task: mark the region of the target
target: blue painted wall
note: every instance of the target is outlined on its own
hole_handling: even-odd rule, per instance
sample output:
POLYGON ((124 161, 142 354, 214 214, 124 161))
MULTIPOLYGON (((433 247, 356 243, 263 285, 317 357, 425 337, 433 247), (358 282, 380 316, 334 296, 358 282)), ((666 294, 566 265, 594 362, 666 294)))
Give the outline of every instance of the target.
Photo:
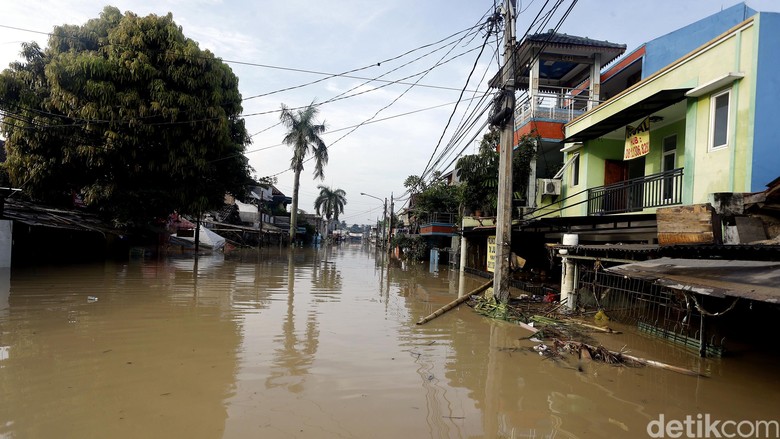
POLYGON ((647 43, 646 55, 643 61, 642 80, 663 68, 700 46, 728 30, 756 13, 756 11, 748 7, 742 2, 710 16, 690 24, 663 36, 657 38, 647 43))
POLYGON ((761 191, 766 189, 766 185, 776 178, 780 176, 780 124, 778 120, 780 113, 778 104, 780 96, 780 43, 780 13, 763 13, 759 14, 759 35, 755 105, 755 118, 753 148, 753 167, 751 177, 751 191, 761 191))

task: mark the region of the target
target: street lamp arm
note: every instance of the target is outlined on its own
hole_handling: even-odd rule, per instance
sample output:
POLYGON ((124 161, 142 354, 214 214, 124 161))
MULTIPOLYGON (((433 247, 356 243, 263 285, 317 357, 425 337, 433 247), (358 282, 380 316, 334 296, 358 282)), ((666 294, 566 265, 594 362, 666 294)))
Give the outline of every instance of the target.
POLYGON ((384 201, 380 198, 363 192, 361 192, 360 195, 366 196, 379 200, 380 202, 384 201))

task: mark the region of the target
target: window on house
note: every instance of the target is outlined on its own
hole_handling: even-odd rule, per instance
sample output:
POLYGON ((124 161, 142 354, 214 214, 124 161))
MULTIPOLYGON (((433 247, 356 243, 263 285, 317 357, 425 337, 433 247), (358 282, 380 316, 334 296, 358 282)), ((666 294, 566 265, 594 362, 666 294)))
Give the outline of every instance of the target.
POLYGON ((727 147, 729 134, 729 106, 730 90, 711 96, 711 108, 710 115, 711 121, 710 150, 714 150, 727 147))
POLYGON ((573 187, 579 185, 580 163, 580 154, 576 154, 574 158, 572 163, 572 167, 571 184, 573 187))
MULTIPOLYGON (((663 139, 662 171, 665 172, 671 171, 676 168, 677 135, 672 135, 663 139)), ((672 200, 675 192, 674 181, 674 176, 664 176, 662 183, 663 199, 666 200, 672 200)))

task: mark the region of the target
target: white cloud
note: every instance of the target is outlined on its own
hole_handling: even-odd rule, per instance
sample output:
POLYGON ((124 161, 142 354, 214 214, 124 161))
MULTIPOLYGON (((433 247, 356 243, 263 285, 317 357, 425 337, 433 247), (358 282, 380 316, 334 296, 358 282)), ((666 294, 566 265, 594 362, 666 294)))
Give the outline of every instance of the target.
MULTIPOLYGON (((268 1, 232 0, 118 0, 114 2, 121 11, 163 15, 170 12, 186 34, 220 58, 279 67, 271 68, 230 64, 239 79, 242 96, 247 97, 308 83, 323 78, 316 74, 292 71, 287 68, 336 73, 371 65, 470 27, 494 6, 492 1, 454 0, 391 0, 369 3, 357 0, 343 0, 322 2, 306 0, 268 1)), ((364 212, 375 207, 375 200, 358 195, 362 191, 381 197, 403 193, 403 181, 408 175, 421 174, 441 135, 453 107, 444 107, 363 126, 332 146, 324 183, 348 192, 347 218, 354 217, 354 222, 365 222, 364 212)), ((651 3, 632 0, 617 6, 610 0, 581 0, 560 31, 571 34, 628 43, 630 50, 640 43, 734 4, 737 0, 724 4, 703 0, 679 1, 661 0, 651 3), (643 26, 625 27, 639 15, 643 26)), ((62 23, 81 24, 100 13, 104 5, 93 0, 38 0, 30 2, 5 2, 0 24, 45 32, 62 23)), ((450 90, 415 87, 376 117, 380 119, 456 100, 476 57, 476 51, 434 69, 420 83, 455 88, 450 90)), ((322 106, 319 113, 332 130, 362 123, 399 96, 408 86, 394 85, 322 106)), ((306 105, 315 98, 321 102, 364 82, 358 79, 334 78, 316 84, 243 102, 245 113, 279 110, 281 102, 291 106, 306 105)), ((282 142, 283 127, 275 127, 255 137, 248 156, 259 177, 288 169, 291 150, 287 146, 271 147, 282 142)), ((6 65, 17 57, 20 41, 45 41, 47 36, 0 27, 0 64, 6 65)), ((488 61, 496 42, 491 41, 467 88, 484 88, 483 71, 488 79, 497 68, 496 60, 488 61)), ((301 180, 301 208, 311 210, 319 182, 311 180, 311 166, 307 166, 301 180)), ((442 50, 383 78, 393 80, 428 69, 444 54, 442 50)), ((374 78, 433 48, 352 74, 363 77, 374 78)), ((246 118, 249 133, 255 133, 278 123, 278 113, 246 118)), ((468 105, 463 103, 439 146, 444 149, 468 105)), ((754 10, 779 10, 780 6, 773 0, 749 1, 754 10)), ((523 32, 539 7, 535 5, 518 19, 518 30, 523 32)), ((279 175, 279 188, 291 195, 292 172, 279 175)), ((450 56, 481 45, 482 36, 477 36, 468 47, 458 46, 450 56)), ((341 131, 325 135, 326 142, 332 142, 347 132, 341 131)), ((360 86, 359 90, 369 90, 381 84, 375 82, 360 86)))

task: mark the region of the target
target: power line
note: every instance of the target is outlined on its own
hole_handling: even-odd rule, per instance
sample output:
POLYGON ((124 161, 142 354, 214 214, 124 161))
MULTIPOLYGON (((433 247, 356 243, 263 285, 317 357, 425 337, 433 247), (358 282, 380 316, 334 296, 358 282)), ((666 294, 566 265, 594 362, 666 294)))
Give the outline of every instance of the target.
MULTIPOLYGON (((185 57, 203 59, 210 61, 218 60, 225 63, 293 72, 321 75, 325 77, 315 81, 284 88, 244 98, 242 101, 258 98, 315 84, 330 79, 338 77, 353 79, 393 83, 404 85, 410 85, 410 83, 349 75, 352 73, 379 66, 384 63, 396 60, 414 52, 440 43, 462 33, 471 31, 480 27, 482 22, 474 26, 457 32, 435 42, 423 45, 405 52, 399 55, 364 66, 339 73, 324 72, 315 70, 282 66, 246 61, 217 58, 186 54, 178 54, 185 57)), ((82 42, 83 38, 71 35, 63 35, 0 24, 0 28, 4 28, 26 32, 71 39, 82 42)), ((414 84, 419 87, 455 91, 459 88, 427 84, 414 84)), ((124 47, 122 45, 112 44, 104 44, 103 47, 112 46, 124 47)), ((166 48, 165 52, 170 51, 166 48)))
MULTIPOLYGON (((416 51, 438 44, 464 32, 468 32, 482 25, 479 24, 458 32, 457 32, 435 42, 414 48, 394 57, 388 58, 366 66, 334 74, 327 74, 319 72, 298 70, 295 70, 301 72, 326 75, 326 77, 310 82, 268 92, 248 97, 243 99, 244 101, 256 98, 263 97, 282 92, 293 90, 315 84, 337 77, 342 77, 354 79, 367 80, 368 78, 349 76, 352 73, 375 67, 379 67, 382 63, 390 62, 399 59, 416 51)), ((458 90, 453 88, 436 86, 424 86, 427 87, 445 89, 458 90)), ((371 81, 376 81, 379 79, 375 78, 371 81)))
MULTIPOLYGON (((431 169, 437 168, 441 161, 451 154, 457 145, 473 127, 476 123, 490 108, 490 102, 484 103, 489 94, 485 92, 480 97, 479 101, 470 114, 466 115, 473 102, 474 97, 472 97, 466 111, 460 121, 458 126, 444 150, 440 154, 434 163, 431 169)), ((482 83, 485 79, 488 71, 486 68, 479 82, 482 83)), ((493 55, 498 58, 498 47, 493 55)), ((486 126, 486 122, 479 130, 480 132, 486 126)), ((443 169, 446 170, 449 166, 443 169)), ((475 136, 479 134, 478 131, 475 136)))
MULTIPOLYGON (((378 110, 371 117, 357 125, 347 133, 334 141, 330 145, 326 147, 326 150, 346 137, 359 128, 372 120, 381 112, 391 106, 413 88, 415 84, 421 80, 435 68, 470 51, 465 52, 446 61, 444 61, 446 57, 454 49, 452 48, 441 57, 439 61, 422 74, 418 80, 413 84, 411 85, 398 96, 388 104, 378 110)), ((282 174, 291 170, 289 168, 266 177, 272 178, 282 174)), ((310 157, 303 162, 306 163, 314 158, 310 157)), ((482 18, 480 18, 481 23, 482 18)), ((482 48, 484 48, 483 44, 482 48)))
MULTIPOLYGON (((488 35, 483 42, 478 55, 467 78, 466 82, 459 96, 459 100, 461 99, 470 80, 475 70, 489 38, 489 35, 492 30, 492 28, 495 24, 496 15, 495 13, 491 20, 489 19, 488 35)), ((431 155, 421 175, 421 177, 425 175, 429 165, 440 145, 458 106, 458 103, 456 105, 451 113, 434 150, 431 155)))
MULTIPOLYGON (((383 118, 373 120, 363 123, 363 125, 367 125, 381 122, 430 110, 444 107, 455 104, 458 101, 453 101, 447 103, 441 104, 394 115, 383 118)), ((259 148, 244 152, 243 155, 244 155, 286 145, 283 143, 273 145, 259 148)), ((359 124, 349 126, 330 130, 322 134, 325 135, 358 127, 361 125, 359 124)), ((254 136, 281 124, 281 122, 252 135, 254 136)), ((234 157, 238 155, 233 155, 213 160, 213 162, 234 157)), ((477 98, 470 98, 467 100, 475 99, 477 98)))

